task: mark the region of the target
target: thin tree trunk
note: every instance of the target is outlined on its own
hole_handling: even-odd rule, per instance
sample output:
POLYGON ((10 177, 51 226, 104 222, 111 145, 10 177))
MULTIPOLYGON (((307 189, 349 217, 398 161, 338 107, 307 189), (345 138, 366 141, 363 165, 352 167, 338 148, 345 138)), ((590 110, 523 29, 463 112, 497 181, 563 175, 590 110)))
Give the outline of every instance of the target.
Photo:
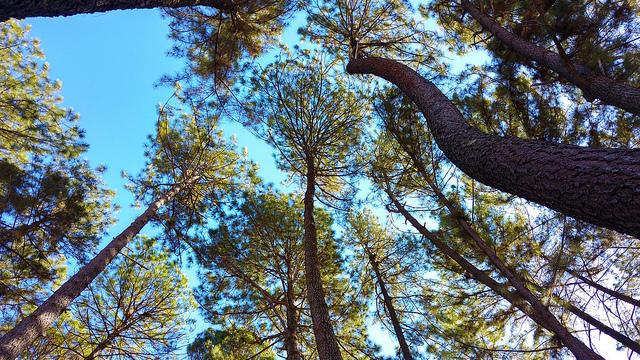
MULTIPOLYGON (((518 306, 523 312, 530 305, 532 312, 524 312, 534 321, 557 335, 578 360, 605 360, 603 358, 572 335, 542 303, 519 281, 515 277, 493 253, 493 256, 489 255, 493 264, 498 267, 500 271, 518 291, 518 296, 530 303, 527 307, 518 306)), ((470 267, 476 268, 465 260, 462 263, 455 258, 462 259, 462 257, 452 249, 449 248, 417 221, 395 198, 389 191, 385 190, 396 207, 405 218, 423 235, 441 250, 445 249, 449 252, 455 253, 455 257, 448 253, 445 253, 461 265, 465 263, 466 267, 470 267)), ((481 272, 469 272, 475 278, 486 285, 486 275, 477 277, 481 272)), ((506 292, 501 286, 497 286, 498 294, 502 295, 506 292)), ((496 280, 491 279, 493 283, 496 280)))
MULTIPOLYGON (((554 294, 554 300, 567 310, 594 327, 612 338, 628 348, 640 356, 640 344, 624 334, 614 329, 598 320, 569 302, 570 301, 565 300, 554 294)), ((529 283, 538 289, 542 290, 541 286, 532 282, 529 283)))
POLYGON ((137 218, 130 226, 117 236, 86 265, 68 280, 32 313, 3 336, 0 340, 0 360, 13 360, 37 339, 58 317, 83 290, 99 275, 121 250, 125 246, 130 242, 157 212, 159 208, 181 191, 186 186, 198 178, 193 178, 186 182, 176 185, 148 207, 144 213, 137 218))
POLYGON ((321 360, 342 360, 340 349, 333 328, 324 294, 319 266, 317 235, 314 217, 315 173, 315 169, 313 159, 308 161, 307 180, 304 201, 304 223, 305 231, 304 235, 305 267, 307 291, 307 295, 309 302, 314 334, 319 358, 321 360))
POLYGON ((385 306, 389 314, 390 319, 403 356, 404 360, 414 360, 406 340, 391 298, 386 288, 385 283, 379 270, 379 267, 374 255, 367 250, 367 254, 375 274, 382 293, 385 306))
POLYGON ((286 301, 287 304, 286 309, 286 322, 285 347, 287 354, 287 360, 301 360, 302 356, 298 342, 298 310, 294 300, 294 282, 291 277, 290 271, 291 267, 291 262, 288 256, 287 258, 287 278, 286 301))
POLYGON ((0 21, 5 21, 11 18, 23 19, 27 17, 32 17, 41 16, 45 17, 66 16, 116 10, 137 9, 143 9, 163 7, 173 8, 199 5, 213 7, 222 10, 232 10, 235 3, 231 0, 49 0, 45 1, 41 0, 0 0, 0 21))
POLYGON ((486 29, 497 38, 517 53, 522 56, 554 71, 573 84, 579 87, 583 92, 586 99, 590 101, 597 98, 607 103, 630 112, 640 117, 640 89, 618 82, 576 63, 569 63, 559 54, 546 49, 521 38, 502 27, 490 17, 483 13, 467 0, 461 0, 461 4, 464 9, 468 13, 486 29))
POLYGON ((627 336, 621 333, 601 322, 585 312, 573 305, 568 304, 564 307, 569 311, 609 336, 619 342, 623 345, 637 354, 640 355, 640 344, 627 336))
POLYGON ((436 86, 411 69, 392 60, 380 58, 351 59, 346 69, 349 73, 374 74, 394 83, 415 102, 424 115, 437 144, 450 161, 471 177, 487 185, 538 203, 578 219, 634 236, 640 237, 640 181, 640 149, 598 149, 486 134, 468 124, 454 105, 436 86))
POLYGON ((617 291, 609 289, 583 276, 576 271, 568 269, 564 271, 566 271, 573 276, 579 279, 588 285, 617 299, 625 302, 636 307, 640 307, 640 301, 627 295, 621 293, 617 291))

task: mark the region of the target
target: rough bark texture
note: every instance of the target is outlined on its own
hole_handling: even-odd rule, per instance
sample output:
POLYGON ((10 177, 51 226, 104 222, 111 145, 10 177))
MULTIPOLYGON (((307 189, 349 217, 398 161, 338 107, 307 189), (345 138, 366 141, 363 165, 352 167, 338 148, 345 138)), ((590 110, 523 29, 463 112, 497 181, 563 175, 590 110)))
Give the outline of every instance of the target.
POLYGON ((383 297, 384 303, 389 315, 397 339, 403 356, 404 360, 414 360, 407 343, 394 306, 393 305, 392 299, 388 292, 383 278, 380 272, 379 267, 374 255, 368 252, 368 256, 373 269, 383 297))
POLYGON ((58 317, 83 290, 99 275, 121 250, 125 246, 130 242, 157 212, 160 207, 183 189, 184 184, 178 184, 149 206, 144 213, 137 218, 131 225, 115 238, 86 265, 68 280, 31 314, 24 319, 0 339, 0 360, 13 360, 37 339, 58 317))
POLYGON ((315 175, 315 171, 313 160, 311 160, 307 171, 307 181, 304 202, 304 222, 305 232, 304 236, 305 270, 307 293, 318 354, 320 360, 342 360, 340 349, 333 328, 329 314, 328 306, 326 302, 323 288, 319 266, 317 235, 314 217, 315 175))
POLYGON ((45 0, 0 0, 0 21, 4 21, 10 18, 23 19, 29 17, 43 16, 44 17, 67 16, 116 10, 137 9, 144 9, 162 7, 168 7, 172 8, 201 5, 213 7, 222 10, 230 10, 234 6, 232 0, 45 0))
POLYGON ((483 13, 476 7, 466 0, 462 0, 461 4, 466 11, 487 30, 517 53, 554 71, 573 84, 579 87, 583 92, 586 99, 592 101, 595 97, 607 103, 628 111, 640 117, 640 89, 613 80, 577 63, 572 64, 579 76, 578 78, 574 72, 560 54, 548 50, 523 39, 503 28, 490 17, 483 13))
POLYGON ((392 82, 414 101, 422 112, 439 147, 450 161, 471 177, 491 187, 519 196, 581 220, 634 236, 640 236, 640 149, 598 149, 509 137, 504 137, 486 134, 470 126, 450 100, 433 84, 411 69, 392 60, 379 58, 352 59, 346 68, 349 73, 374 74, 392 82))

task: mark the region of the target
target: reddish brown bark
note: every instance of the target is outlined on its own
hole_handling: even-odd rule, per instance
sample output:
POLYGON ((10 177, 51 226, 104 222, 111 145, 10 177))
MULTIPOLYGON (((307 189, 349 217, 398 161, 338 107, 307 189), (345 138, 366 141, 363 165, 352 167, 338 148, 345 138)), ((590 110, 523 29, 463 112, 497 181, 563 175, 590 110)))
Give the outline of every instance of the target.
POLYGON ((31 314, 20 322, 0 339, 0 360, 13 360, 37 339, 80 294, 106 267, 115 257, 139 232, 166 202, 172 198, 183 189, 186 183, 182 183, 175 186, 148 207, 144 213, 134 220, 132 224, 114 239, 87 264, 68 280, 31 314))
POLYGON ((504 137, 486 134, 468 124, 453 103, 433 84, 411 69, 392 60, 379 58, 352 59, 346 69, 351 74, 374 74, 392 82, 415 102, 424 115, 437 144, 450 161, 471 177, 489 186, 519 196, 581 220, 638 237, 640 233, 640 173, 640 149, 598 149, 509 137, 504 137))
POLYGON ((493 35, 517 53, 524 57, 556 72, 564 78, 581 89, 587 100, 591 101, 595 98, 640 116, 640 89, 611 79, 577 63, 568 61, 559 54, 546 49, 521 38, 502 27, 490 17, 483 13, 467 0, 462 0, 461 5, 472 17, 493 35))
POLYGON ((137 9, 143 9, 163 7, 173 8, 191 6, 208 6, 223 10, 230 10, 234 5, 233 1, 229 0, 114 0, 50 0, 46 1, 42 0, 0 0, 0 21, 4 21, 10 18, 23 19, 29 17, 43 16, 44 17, 67 16, 116 10, 137 9))

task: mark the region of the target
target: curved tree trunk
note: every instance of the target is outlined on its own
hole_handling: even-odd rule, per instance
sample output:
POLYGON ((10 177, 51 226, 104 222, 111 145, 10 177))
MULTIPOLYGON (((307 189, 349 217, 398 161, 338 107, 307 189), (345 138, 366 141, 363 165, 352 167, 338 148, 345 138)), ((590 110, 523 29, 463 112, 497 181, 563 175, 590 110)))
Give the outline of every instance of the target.
POLYGON ((188 184, 197 179, 194 178, 187 182, 176 185, 148 207, 144 213, 134 220, 132 224, 114 239, 87 264, 68 280, 31 314, 20 322, 0 339, 0 360, 13 360, 37 339, 80 294, 106 267, 115 257, 140 231, 151 219, 163 205, 177 194, 188 184))
POLYGON ((470 15, 492 34, 518 54, 538 63, 556 72, 564 78, 581 89, 586 99, 591 101, 595 98, 640 116, 640 89, 621 83, 599 74, 579 64, 574 63, 568 64, 561 55, 534 44, 521 38, 502 27, 490 17, 483 13, 467 0, 462 0, 461 5, 470 15))
POLYGON ((405 337, 392 301, 392 299, 388 292, 383 278, 380 272, 378 264, 375 259, 375 256, 367 250, 366 251, 373 269, 383 297, 384 304, 389 314, 390 319, 403 356, 404 360, 412 360, 414 359, 411 353, 405 337))
POLYGON ((306 189, 304 199, 304 237, 305 269, 307 293, 318 354, 320 360, 342 360, 340 349, 332 325, 324 293, 319 266, 317 235, 314 217, 315 173, 315 168, 313 163, 313 159, 308 161, 306 189))
POLYGON ((522 197, 578 219, 640 238, 640 149, 598 149, 486 134, 468 124, 454 105, 436 86, 411 69, 392 60, 379 58, 352 59, 346 68, 349 73, 374 74, 394 83, 415 102, 424 115, 437 144, 450 161, 471 177, 491 187, 522 197))
POLYGON ((0 0, 0 21, 5 21, 11 18, 23 19, 27 17, 32 17, 41 16, 45 17, 66 16, 116 10, 137 9, 143 9, 163 7, 173 8, 200 5, 213 7, 222 10, 231 10, 234 5, 233 0, 50 0, 46 1, 38 0, 0 0))

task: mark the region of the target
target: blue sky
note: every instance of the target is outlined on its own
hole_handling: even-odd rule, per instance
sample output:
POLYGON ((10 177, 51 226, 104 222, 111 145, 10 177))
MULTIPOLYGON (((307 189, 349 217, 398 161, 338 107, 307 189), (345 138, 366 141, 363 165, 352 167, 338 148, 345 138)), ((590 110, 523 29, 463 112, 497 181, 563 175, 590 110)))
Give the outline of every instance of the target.
MULTIPOLYGON (((115 236, 122 230, 141 212, 137 209, 130 209, 133 198, 123 187, 125 182, 120 175, 123 170, 130 174, 136 174, 144 165, 143 149, 148 135, 154 132, 157 104, 165 102, 171 95, 174 89, 155 86, 163 74, 173 74, 182 68, 181 60, 166 56, 172 44, 167 37, 168 31, 167 20, 161 18, 160 10, 133 10, 52 18, 32 18, 24 21, 32 26, 31 36, 40 39, 47 61, 50 65, 50 77, 62 80, 64 106, 74 108, 81 116, 79 126, 86 130, 86 141, 91 145, 87 155, 93 167, 103 163, 109 169, 103 178, 108 186, 117 191, 117 204, 123 207, 117 216, 119 223, 111 229, 110 234, 115 236)), ((259 162, 262 176, 268 178, 281 179, 282 174, 277 174, 270 148, 235 124, 222 124, 227 136, 237 134, 239 147, 248 147, 250 157, 259 162)))

